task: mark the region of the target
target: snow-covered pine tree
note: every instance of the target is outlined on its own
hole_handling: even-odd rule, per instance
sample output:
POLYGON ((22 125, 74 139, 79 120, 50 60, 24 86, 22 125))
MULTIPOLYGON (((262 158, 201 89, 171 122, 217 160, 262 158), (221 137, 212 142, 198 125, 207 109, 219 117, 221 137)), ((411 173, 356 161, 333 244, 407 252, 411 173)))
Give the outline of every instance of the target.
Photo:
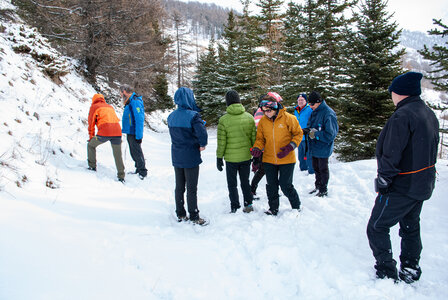
POLYGON ((318 51, 318 57, 316 57, 316 76, 320 78, 319 87, 321 93, 333 109, 337 110, 339 100, 338 93, 338 89, 343 79, 343 66, 344 62, 341 60, 342 50, 346 45, 345 42, 346 37, 344 34, 343 29, 351 24, 353 20, 346 17, 346 11, 355 5, 357 1, 351 0, 317 0, 315 10, 316 16, 314 24, 315 28, 318 51))
MULTIPOLYGON (((424 58, 432 61, 431 66, 435 67, 433 70, 428 72, 429 76, 428 77, 434 85, 436 90, 448 92, 448 42, 445 42, 445 45, 440 45, 436 44, 432 45, 431 49, 425 44, 423 49, 418 51, 424 58)), ((441 29, 435 28, 428 31, 429 35, 441 36, 442 37, 448 36, 448 26, 444 24, 439 20, 433 19, 433 24, 441 27, 441 29)))
POLYGON ((220 76, 217 69, 218 60, 215 48, 215 43, 214 39, 211 39, 206 53, 201 54, 197 65, 197 69, 193 85, 197 104, 202 110, 201 115, 209 125, 217 124, 219 118, 222 114, 222 109, 224 96, 222 94, 223 91, 221 87, 218 79, 220 76))
MULTIPOLYGON (((434 68, 427 76, 435 87, 435 89, 443 92, 448 93, 448 42, 445 42, 445 45, 440 45, 436 44, 432 45, 431 49, 426 45, 419 52, 424 58, 430 60, 431 64, 434 68)), ((441 20, 433 19, 433 24, 438 26, 442 29, 435 28, 428 31, 429 35, 432 35, 444 37, 448 36, 448 26, 441 22, 441 20)), ((448 146, 448 142, 447 144, 445 135, 448 134, 448 130, 445 125, 446 121, 446 116, 441 123, 440 134, 441 132, 441 145, 440 158, 442 158, 448 146)), ((432 109, 438 110, 444 113, 448 108, 448 102, 446 97, 442 101, 442 105, 436 106, 431 106, 432 109)))
POLYGON ((282 96, 292 102, 287 104, 294 104, 298 93, 304 92, 308 93, 316 88, 320 80, 316 75, 317 55, 317 47, 315 27, 312 25, 316 18, 315 10, 316 6, 313 0, 307 0, 305 4, 301 5, 293 2, 289 2, 284 21, 284 42, 282 52, 282 67, 283 71, 282 82, 282 96))
POLYGON ((281 81, 282 77, 280 52, 282 45, 282 33, 283 27, 281 9, 284 2, 283 0, 260 0, 255 4, 261 9, 260 13, 257 17, 260 22, 261 28, 261 32, 262 44, 265 48, 265 54, 263 58, 260 73, 261 75, 259 84, 264 89, 273 89, 278 91, 281 87, 281 81))
POLYGON ((346 28, 348 38, 344 53, 346 66, 344 72, 347 76, 346 87, 341 90, 342 95, 340 103, 341 112, 338 117, 340 128, 336 145, 336 152, 340 154, 340 159, 344 161, 351 161, 365 159, 371 159, 375 154, 376 141, 382 128, 394 110, 394 106, 387 89, 393 78, 401 73, 401 57, 405 50, 397 50, 401 30, 397 30, 398 26, 396 22, 392 20, 393 14, 389 14, 386 8, 387 2, 383 0, 364 0, 361 4, 360 13, 355 14, 356 24, 356 29, 346 28))
POLYGON ((238 27, 238 67, 236 85, 235 90, 239 92, 242 103, 249 112, 258 106, 258 97, 264 92, 260 87, 259 83, 260 71, 260 61, 263 54, 259 48, 261 46, 260 31, 259 23, 256 17, 250 15, 249 6, 251 2, 250 0, 242 0, 243 6, 243 14, 239 16, 237 21, 238 27))

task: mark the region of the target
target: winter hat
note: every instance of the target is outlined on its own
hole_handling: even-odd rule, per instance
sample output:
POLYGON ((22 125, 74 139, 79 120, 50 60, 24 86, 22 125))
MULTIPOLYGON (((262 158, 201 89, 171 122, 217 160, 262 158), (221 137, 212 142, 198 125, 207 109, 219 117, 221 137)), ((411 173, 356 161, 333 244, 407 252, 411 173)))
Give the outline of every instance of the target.
POLYGON ((421 90, 420 81, 423 76, 421 73, 415 72, 408 72, 398 76, 394 78, 391 84, 388 89, 390 93, 394 92, 399 95, 404 95, 408 96, 419 95, 421 94, 421 90))
POLYGON ((92 103, 94 103, 99 100, 101 100, 105 101, 105 99, 103 95, 99 93, 95 94, 94 95, 92 98, 92 103))
POLYGON ((297 99, 301 97, 303 97, 308 103, 307 97, 308 96, 304 93, 300 93, 297 97, 297 99))
POLYGON ((316 103, 321 103, 322 101, 321 95, 317 92, 316 91, 312 91, 309 96, 308 98, 308 102, 313 105, 316 103))
POLYGON ((225 97, 226 101, 226 105, 229 106, 232 104, 237 103, 241 103, 241 101, 239 95, 236 91, 232 90, 230 90, 226 93, 225 97))
POLYGON ((282 102, 283 100, 282 98, 278 93, 274 92, 269 92, 268 91, 267 96, 271 96, 273 98, 278 102, 282 102))

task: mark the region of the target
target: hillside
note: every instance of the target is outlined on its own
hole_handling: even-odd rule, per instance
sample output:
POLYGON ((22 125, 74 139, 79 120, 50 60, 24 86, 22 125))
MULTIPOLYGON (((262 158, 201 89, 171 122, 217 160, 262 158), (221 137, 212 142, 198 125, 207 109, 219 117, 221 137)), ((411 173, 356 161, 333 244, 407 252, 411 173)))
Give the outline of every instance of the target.
MULTIPOLYGON (((165 123, 166 115, 156 113, 147 117, 149 123, 157 132, 146 128, 142 145, 149 171, 148 178, 142 181, 134 175, 126 174, 126 184, 118 183, 110 145, 104 144, 98 148, 98 169, 96 173, 87 170, 86 153, 87 128, 86 121, 92 95, 96 92, 75 70, 70 59, 61 57, 36 31, 21 23, 11 11, 5 13, 6 1, 0 0, 1 17, 0 44, 0 139, 0 300, 63 300, 182 299, 348 299, 444 299, 448 288, 448 258, 444 254, 448 249, 448 205, 446 201, 448 190, 448 160, 438 161, 438 179, 433 196, 424 206, 422 216, 423 251, 421 265, 423 271, 422 280, 412 285, 375 279, 372 255, 368 245, 365 230, 375 196, 372 181, 376 174, 376 161, 370 160, 342 164, 333 158, 330 166, 329 197, 321 199, 308 194, 314 183, 314 178, 296 169, 293 181, 300 195, 303 209, 299 215, 291 210, 287 199, 281 195, 279 217, 266 216, 267 202, 263 179, 258 190, 261 200, 254 203, 255 211, 249 214, 241 213, 231 214, 224 173, 215 169, 216 129, 209 129, 209 144, 203 153, 198 192, 200 214, 211 222, 209 226, 201 227, 188 223, 177 223, 174 217, 174 172, 171 165, 170 140, 165 123)), ((126 170, 134 170, 127 144, 122 144, 126 170)), ((398 229, 391 232, 396 260, 399 253, 398 229)), ((117 114, 121 116, 121 108, 117 106, 117 114)))

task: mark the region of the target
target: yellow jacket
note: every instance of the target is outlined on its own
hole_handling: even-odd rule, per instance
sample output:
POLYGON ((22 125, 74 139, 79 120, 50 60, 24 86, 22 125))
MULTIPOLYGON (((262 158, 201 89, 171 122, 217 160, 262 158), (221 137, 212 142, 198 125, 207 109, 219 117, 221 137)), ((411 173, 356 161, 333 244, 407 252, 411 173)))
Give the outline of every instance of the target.
POLYGON ((296 159, 295 151, 292 151, 282 159, 278 158, 277 154, 282 151, 279 149, 286 146, 293 141, 298 146, 302 140, 303 132, 296 117, 294 115, 287 113, 285 107, 279 110, 277 117, 273 121, 264 115, 258 125, 256 139, 254 147, 264 150, 263 157, 263 162, 279 165, 295 163, 296 159))

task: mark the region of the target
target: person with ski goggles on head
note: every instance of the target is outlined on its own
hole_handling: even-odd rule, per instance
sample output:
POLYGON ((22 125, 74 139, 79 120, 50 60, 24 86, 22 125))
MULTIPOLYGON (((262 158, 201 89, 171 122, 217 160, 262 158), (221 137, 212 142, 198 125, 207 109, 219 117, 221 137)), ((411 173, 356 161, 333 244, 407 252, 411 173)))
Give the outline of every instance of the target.
POLYGON ((301 203, 297 192, 292 183, 293 179, 293 174, 296 161, 294 150, 300 143, 302 139, 303 133, 297 120, 294 116, 288 113, 281 103, 281 96, 273 92, 269 92, 261 99, 260 106, 264 114, 258 125, 255 144, 251 150, 251 154, 255 158, 259 157, 263 154, 262 160, 267 182, 266 189, 268 198, 269 208, 265 213, 269 215, 277 215, 279 207, 279 186, 284 194, 288 199, 292 208, 299 211, 301 203))

